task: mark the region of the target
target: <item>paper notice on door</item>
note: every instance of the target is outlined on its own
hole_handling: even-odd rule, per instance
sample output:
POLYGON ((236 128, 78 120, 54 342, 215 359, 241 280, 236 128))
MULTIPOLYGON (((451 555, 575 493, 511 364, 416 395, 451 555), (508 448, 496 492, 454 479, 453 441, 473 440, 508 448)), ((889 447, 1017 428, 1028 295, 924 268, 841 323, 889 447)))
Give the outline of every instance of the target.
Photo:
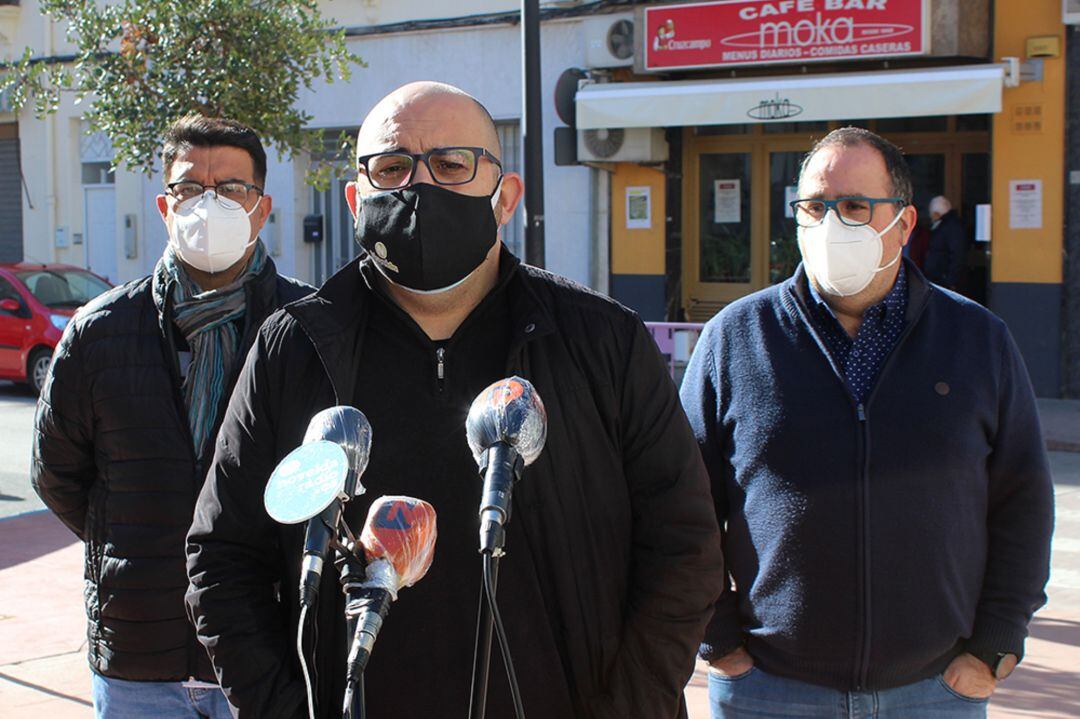
POLYGON ((1009 229, 1041 229, 1043 225, 1042 220, 1042 180, 1038 179, 1028 180, 1009 180, 1009 229))
POLYGON ((975 206, 976 213, 975 236, 975 242, 991 242, 991 204, 979 204, 975 206))
POLYGON ((714 181, 714 223, 741 223, 741 179, 721 179, 714 181))
POLYGON ((651 220, 651 186, 646 186, 626 187, 626 223, 627 229, 650 229, 652 225, 651 220))

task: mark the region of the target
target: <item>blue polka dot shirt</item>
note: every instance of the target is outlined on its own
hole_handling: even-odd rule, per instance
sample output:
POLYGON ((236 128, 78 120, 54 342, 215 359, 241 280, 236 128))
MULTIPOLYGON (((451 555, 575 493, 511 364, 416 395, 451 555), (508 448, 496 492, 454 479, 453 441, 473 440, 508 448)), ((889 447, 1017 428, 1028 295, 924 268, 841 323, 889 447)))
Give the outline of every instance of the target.
POLYGON ((865 402, 878 377, 885 360, 896 344, 904 328, 908 296, 905 269, 902 264, 893 287, 883 300, 867 309, 855 338, 851 338, 843 328, 833 312, 812 284, 808 282, 814 302, 811 312, 812 321, 827 345, 837 363, 843 370, 847 385, 852 394, 860 404, 865 402))

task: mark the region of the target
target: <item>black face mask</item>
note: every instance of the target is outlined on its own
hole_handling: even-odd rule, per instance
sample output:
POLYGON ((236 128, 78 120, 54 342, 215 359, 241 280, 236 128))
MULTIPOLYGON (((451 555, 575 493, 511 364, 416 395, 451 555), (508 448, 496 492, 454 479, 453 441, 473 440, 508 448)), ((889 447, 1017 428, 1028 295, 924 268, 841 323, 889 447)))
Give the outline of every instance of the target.
POLYGON ((361 208, 355 229, 357 241, 368 253, 381 273, 392 282, 414 291, 431 293, 445 291, 457 285, 480 266, 497 238, 498 227, 493 212, 494 198, 501 187, 501 177, 494 194, 487 196, 464 195, 436 185, 423 183, 397 190, 380 192, 361 197, 361 208))

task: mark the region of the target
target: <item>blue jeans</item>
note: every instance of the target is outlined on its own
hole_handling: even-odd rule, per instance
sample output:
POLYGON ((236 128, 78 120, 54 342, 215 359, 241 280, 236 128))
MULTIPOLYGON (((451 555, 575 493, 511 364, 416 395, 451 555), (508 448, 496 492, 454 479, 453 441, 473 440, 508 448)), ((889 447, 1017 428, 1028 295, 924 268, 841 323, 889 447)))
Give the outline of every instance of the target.
POLYGON ((92 697, 96 719, 231 719, 232 715, 227 701, 220 688, 187 688, 180 682, 154 682, 130 681, 107 677, 92 672, 92 697))
POLYGON ((940 675, 908 685, 880 691, 845 692, 768 674, 756 667, 743 674, 730 678, 709 671, 709 694, 712 719, 765 719, 769 718, 834 719, 981 719, 986 717, 988 700, 964 697, 948 686, 940 675))

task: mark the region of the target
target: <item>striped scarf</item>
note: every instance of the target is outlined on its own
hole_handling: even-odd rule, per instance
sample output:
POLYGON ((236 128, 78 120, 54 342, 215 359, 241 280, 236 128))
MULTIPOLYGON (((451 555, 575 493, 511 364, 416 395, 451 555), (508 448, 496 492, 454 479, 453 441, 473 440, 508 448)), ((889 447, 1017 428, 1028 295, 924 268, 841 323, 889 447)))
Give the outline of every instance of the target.
POLYGON ((258 240, 248 265, 244 272, 233 282, 217 290, 203 291, 188 277, 170 242, 164 253, 160 267, 174 283, 173 319, 188 343, 193 356, 182 388, 196 456, 202 456, 203 448, 216 424, 218 408, 225 392, 241 340, 237 320, 243 317, 246 310, 245 283, 258 276, 266 264, 267 254, 262 241, 258 240))

